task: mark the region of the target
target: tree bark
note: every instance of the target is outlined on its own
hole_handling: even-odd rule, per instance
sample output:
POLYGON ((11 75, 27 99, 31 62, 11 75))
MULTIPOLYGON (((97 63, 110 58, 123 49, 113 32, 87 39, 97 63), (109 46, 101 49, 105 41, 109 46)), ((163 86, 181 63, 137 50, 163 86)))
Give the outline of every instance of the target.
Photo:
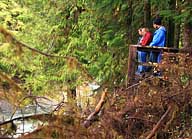
POLYGON ((179 48, 180 37, 181 31, 181 23, 176 23, 175 26, 175 30, 174 43, 174 48, 179 48))
POLYGON ((184 4, 185 6, 183 10, 183 12, 190 12, 190 13, 185 19, 184 25, 183 36, 183 47, 186 48, 192 47, 192 38, 191 40, 192 36, 192 21, 190 21, 191 17, 192 11, 187 11, 190 9, 188 9, 191 2, 191 0, 186 0, 184 4))
MULTIPOLYGON (((129 39, 129 41, 133 40, 133 36, 132 33, 133 35, 132 31, 132 26, 131 28, 132 24, 133 8, 132 10, 133 1, 132 0, 128 0, 128 9, 127 14, 128 12, 127 23, 127 27, 128 31, 127 29, 127 35, 129 39)), ((130 43, 134 43, 132 42, 127 42, 130 43)))
POLYGON ((146 27, 150 27, 151 25, 151 7, 150 0, 144 0, 144 26, 146 27))
POLYGON ((185 48, 192 47, 192 38, 191 40, 192 36, 192 24, 188 23, 185 23, 184 25, 183 40, 183 47, 185 48))
MULTIPOLYGON (((175 24, 173 18, 174 17, 170 17, 168 21, 168 31, 167 35, 168 33, 167 38, 167 46, 170 47, 174 47, 174 42, 175 36, 174 38, 175 34, 175 24)), ((177 10, 176 9, 176 0, 170 0, 169 5, 169 9, 173 11, 177 10)))
MULTIPOLYGON (((174 41, 174 48, 179 48, 179 43, 182 39, 181 38, 181 21, 177 22, 175 24, 175 34, 174 38, 175 36, 174 41)), ((177 2, 175 10, 179 15, 181 12, 181 6, 180 8, 181 3, 180 0, 176 0, 176 4, 177 2)))

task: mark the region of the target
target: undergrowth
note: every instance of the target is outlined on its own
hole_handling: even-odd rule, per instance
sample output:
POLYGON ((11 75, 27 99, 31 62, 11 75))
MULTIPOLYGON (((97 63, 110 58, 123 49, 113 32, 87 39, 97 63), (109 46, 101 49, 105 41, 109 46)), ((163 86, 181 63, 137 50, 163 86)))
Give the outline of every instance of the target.
MULTIPOLYGON (((27 138, 31 137, 40 138, 54 138, 95 139, 167 139, 187 138, 192 137, 192 85, 191 87, 192 79, 192 70, 191 72, 192 64, 192 59, 189 55, 183 54, 176 54, 171 57, 165 54, 162 62, 155 68, 160 69, 162 76, 160 77, 149 76, 132 87, 122 87, 114 88, 113 93, 109 93, 104 106, 96 118, 95 118, 90 127, 86 128, 82 124, 86 117, 82 116, 83 115, 75 106, 72 108, 73 112, 67 116, 60 115, 48 121, 49 124, 27 135, 20 137, 23 138, 27 138)), ((91 113, 91 111, 87 111, 86 116, 91 113)))

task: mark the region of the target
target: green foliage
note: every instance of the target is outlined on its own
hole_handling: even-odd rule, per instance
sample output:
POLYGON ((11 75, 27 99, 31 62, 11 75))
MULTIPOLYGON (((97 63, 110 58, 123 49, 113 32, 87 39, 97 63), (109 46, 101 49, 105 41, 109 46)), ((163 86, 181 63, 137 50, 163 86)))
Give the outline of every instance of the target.
MULTIPOLYGON (((59 86, 69 85, 74 86, 83 80, 87 80, 82 69, 82 67, 100 84, 108 82, 109 86, 113 86, 115 84, 120 84, 125 81, 125 77, 127 65, 128 49, 129 44, 137 42, 137 29, 144 24, 144 6, 145 1, 101 0, 94 1, 84 0, 51 0, 28 0, 24 1, 20 0, 2 0, 0 3, 0 24, 10 30, 16 38, 34 48, 50 54, 74 57, 77 61, 72 61, 72 64, 67 64, 67 60, 63 58, 48 58, 25 49, 21 49, 16 46, 12 46, 6 43, 5 40, 1 39, 1 43, 0 54, 1 58, 0 63, 0 69, 13 77, 13 76, 17 75, 24 80, 23 88, 30 90, 35 93, 44 92, 49 92, 51 87, 53 90, 59 86), (70 79, 74 82, 67 83, 70 79)), ((164 1, 162 2, 151 0, 151 14, 153 17, 158 14, 159 14, 167 18, 174 17, 175 21, 191 21, 190 13, 192 5, 185 2, 178 3, 178 11, 170 10, 169 7, 169 0, 164 1)))
MULTIPOLYGON (((0 84, 8 87, 10 82, 17 84, 21 87, 22 93, 18 91, 19 97, 15 97, 14 93, 9 93, 10 97, 18 103, 21 97, 25 97, 23 92, 29 92, 33 95, 46 95, 53 96, 68 89, 73 89, 81 84, 81 82, 89 80, 88 75, 92 77, 101 86, 104 82, 110 88, 115 86, 124 84, 127 72, 127 67, 128 47, 130 43, 135 43, 138 37, 137 28, 144 26, 144 14, 145 10, 144 5, 146 1, 132 0, 125 1, 123 0, 35 0, 0 0, 0 25, 10 31, 15 38, 31 47, 39 50, 45 53, 54 55, 59 57, 47 57, 31 50, 29 50, 11 42, 7 36, 0 38, 0 72, 6 75, 4 78, 0 76, 0 84)), ((142 83, 139 89, 143 91, 142 95, 138 93, 141 97, 146 97, 146 106, 153 103, 160 107, 164 105, 161 100, 162 96, 156 92, 164 91, 166 93, 172 91, 173 95, 177 90, 176 85, 184 89, 189 84, 191 77, 184 71, 182 71, 183 64, 170 70, 175 77, 171 81, 170 88, 166 90, 166 87, 160 88, 156 82, 161 83, 159 79, 151 80, 152 87, 149 83, 142 83), (153 100, 156 95, 159 98, 157 102, 153 100), (174 74, 174 69, 180 74, 174 74), (174 84, 175 80, 177 84, 174 84)), ((192 19, 191 15, 192 7, 191 3, 186 0, 178 1, 176 9, 170 9, 170 0, 159 1, 155 0, 150 0, 151 8, 150 10, 152 18, 158 15, 163 16, 166 23, 171 16, 175 22, 182 23, 191 23, 192 19)), ((126 105, 122 107, 127 108, 126 100, 128 91, 125 95, 126 99, 120 100, 119 104, 126 105)), ((138 101, 138 105, 145 102, 133 96, 130 100, 138 101)), ((51 137, 58 138, 58 133, 54 132, 51 137)), ((30 103, 27 98, 23 105, 30 103)), ((116 105, 114 105, 114 110, 117 110, 116 105)), ((164 107, 159 111, 165 110, 164 107)), ((106 115, 108 120, 108 115, 106 115)))

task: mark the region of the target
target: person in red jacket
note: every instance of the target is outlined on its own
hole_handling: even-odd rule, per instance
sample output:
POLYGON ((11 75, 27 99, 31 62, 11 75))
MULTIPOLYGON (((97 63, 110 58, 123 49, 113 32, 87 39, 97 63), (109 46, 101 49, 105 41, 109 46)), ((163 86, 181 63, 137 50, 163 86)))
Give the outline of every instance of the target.
MULTIPOLYGON (((141 32, 142 38, 139 44, 143 46, 146 46, 150 44, 152 40, 153 37, 151 31, 150 33, 148 28, 142 28, 141 32)), ((138 62, 145 63, 147 58, 147 52, 142 51, 138 51, 138 62)), ((147 70, 147 67, 145 66, 139 65, 136 72, 136 75, 140 75, 139 76, 147 70)))
POLYGON ((142 46, 146 46, 150 44, 151 42, 153 37, 151 31, 150 33, 148 28, 143 28, 142 31, 143 39, 142 37, 141 44, 142 46))

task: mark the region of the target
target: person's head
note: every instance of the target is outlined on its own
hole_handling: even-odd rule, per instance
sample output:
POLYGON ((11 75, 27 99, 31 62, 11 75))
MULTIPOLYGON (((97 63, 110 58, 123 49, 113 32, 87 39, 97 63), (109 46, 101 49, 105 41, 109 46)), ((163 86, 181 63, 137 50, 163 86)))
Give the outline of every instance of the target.
POLYGON ((142 28, 139 28, 138 30, 138 34, 142 36, 142 28))
POLYGON ((153 22, 153 26, 156 30, 157 29, 161 26, 161 18, 156 18, 153 22))
POLYGON ((142 35, 145 35, 148 31, 149 33, 149 29, 147 28, 142 28, 142 35))

